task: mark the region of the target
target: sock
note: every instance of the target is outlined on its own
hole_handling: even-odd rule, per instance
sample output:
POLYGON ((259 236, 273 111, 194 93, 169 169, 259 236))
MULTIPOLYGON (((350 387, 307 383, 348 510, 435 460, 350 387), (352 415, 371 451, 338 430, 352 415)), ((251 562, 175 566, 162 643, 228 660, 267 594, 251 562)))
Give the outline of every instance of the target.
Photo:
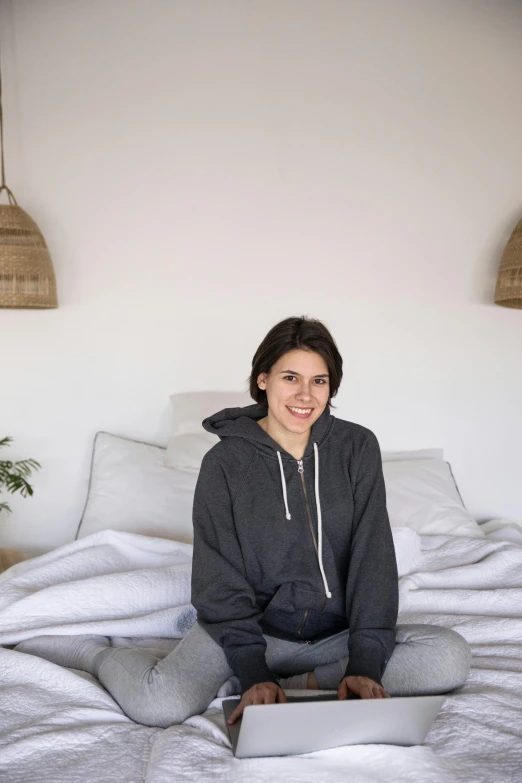
POLYGON ((308 673, 302 673, 286 678, 279 678, 280 687, 284 689, 292 689, 307 690, 307 683, 308 673))
POLYGON ((232 675, 229 679, 222 684, 219 689, 216 696, 218 698, 227 697, 233 695, 241 695, 242 689, 239 679, 236 675, 232 675))
POLYGON ((317 666, 314 670, 318 688, 322 690, 333 690, 337 691, 339 685, 342 679, 348 663, 348 656, 337 661, 327 664, 317 666))
POLYGON ((54 635, 45 635, 31 638, 20 643, 14 647, 15 650, 40 657, 65 667, 78 669, 92 673, 92 661, 98 653, 110 647, 110 638, 99 635, 68 635, 64 636, 54 635))

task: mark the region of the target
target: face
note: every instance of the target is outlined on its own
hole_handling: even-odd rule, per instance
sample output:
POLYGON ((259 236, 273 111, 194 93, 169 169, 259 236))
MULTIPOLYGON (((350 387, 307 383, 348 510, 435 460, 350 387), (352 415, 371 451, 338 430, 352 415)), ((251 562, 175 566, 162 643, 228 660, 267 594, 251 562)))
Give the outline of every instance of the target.
POLYGON ((268 404, 270 413, 283 428, 295 433, 302 433, 308 430, 324 411, 328 401, 330 389, 327 364, 320 354, 307 350, 297 349, 286 353, 273 365, 269 373, 262 373, 257 377, 258 388, 266 390, 268 404), (301 411, 291 411, 296 408, 301 411))

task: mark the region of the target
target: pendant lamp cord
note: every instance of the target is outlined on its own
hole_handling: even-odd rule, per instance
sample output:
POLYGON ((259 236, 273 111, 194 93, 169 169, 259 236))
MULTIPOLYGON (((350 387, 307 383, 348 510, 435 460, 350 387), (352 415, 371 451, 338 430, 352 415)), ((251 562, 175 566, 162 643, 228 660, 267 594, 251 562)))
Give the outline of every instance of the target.
POLYGON ((12 192, 6 184, 5 173, 4 144, 4 137, 3 133, 4 129, 2 101, 2 89, 1 66, 1 60, 0 62, 0 157, 1 175, 0 194, 5 190, 10 204, 16 206, 17 204, 16 200, 12 192))

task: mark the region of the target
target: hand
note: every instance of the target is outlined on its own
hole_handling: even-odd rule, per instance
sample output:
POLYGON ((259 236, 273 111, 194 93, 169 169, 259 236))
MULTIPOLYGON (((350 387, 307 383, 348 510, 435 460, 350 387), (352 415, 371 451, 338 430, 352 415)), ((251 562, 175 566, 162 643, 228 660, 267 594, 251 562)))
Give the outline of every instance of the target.
POLYGON ((287 698, 282 688, 274 682, 270 681, 256 684, 242 694, 241 701, 233 712, 228 720, 228 724, 232 724, 236 719, 242 715, 245 707, 254 704, 269 704, 277 702, 283 703, 287 703, 287 698))
POLYGON ((349 676, 344 678, 339 685, 337 693, 340 700, 349 698, 351 693, 356 694, 361 698, 365 699, 380 698, 390 698, 389 694, 379 685, 370 678, 362 676, 349 676))

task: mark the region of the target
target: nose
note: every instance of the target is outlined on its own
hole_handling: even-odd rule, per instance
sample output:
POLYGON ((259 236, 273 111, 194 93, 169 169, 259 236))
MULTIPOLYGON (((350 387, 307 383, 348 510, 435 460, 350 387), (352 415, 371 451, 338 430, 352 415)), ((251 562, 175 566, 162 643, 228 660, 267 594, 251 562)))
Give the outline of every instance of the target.
POLYGON ((299 390, 297 399, 302 402, 310 402, 313 398, 313 396, 306 386, 302 386, 299 390))

